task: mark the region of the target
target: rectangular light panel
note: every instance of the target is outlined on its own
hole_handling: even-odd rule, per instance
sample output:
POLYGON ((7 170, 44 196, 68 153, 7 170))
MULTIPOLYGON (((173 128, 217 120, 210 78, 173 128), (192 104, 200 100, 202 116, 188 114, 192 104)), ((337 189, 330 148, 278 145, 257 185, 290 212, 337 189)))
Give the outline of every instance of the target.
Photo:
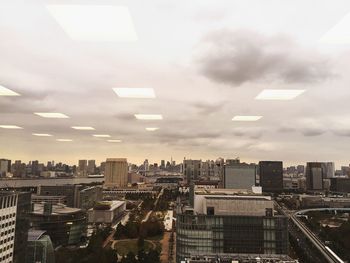
POLYGON ((74 140, 70 139, 57 139, 57 141, 62 142, 70 142, 74 140))
POLYGON ((21 95, 11 90, 0 85, 0 96, 19 96, 21 95))
POLYGON ((33 113, 41 117, 48 118, 69 118, 68 116, 62 113, 46 112, 36 112, 38 113, 33 113))
POLYGON ((72 126, 71 128, 78 130, 95 130, 95 128, 88 126, 72 126))
POLYGON ((143 120, 161 120, 163 119, 162 115, 158 114, 136 114, 134 115, 136 119, 143 120))
POLYGON ((232 120, 233 121, 256 121, 262 118, 262 116, 246 116, 240 115, 242 116, 234 116, 232 120))
POLYGON ((151 88, 113 88, 114 91, 119 97, 124 98, 156 98, 154 90, 151 88))
POLYGON ((108 142, 115 143, 120 143, 121 141, 122 140, 113 139, 111 140, 107 140, 108 142))
POLYGON ((108 138, 112 136, 105 134, 95 134, 92 136, 100 138, 108 138))
POLYGON ((14 125, 0 125, 0 128, 7 129, 22 129, 24 128, 14 125))
POLYGON ((295 89, 266 89, 262 91, 255 99, 260 100, 290 100, 294 99, 298 96, 305 92, 305 90, 295 89))
POLYGON ((32 135, 40 137, 50 137, 53 135, 42 133, 32 133, 32 135))
POLYGON ((131 16, 128 8, 124 6, 106 5, 46 5, 49 12, 62 28, 73 40, 84 41, 126 41, 128 42, 137 40, 137 35, 135 31, 131 16))
POLYGON ((160 128, 154 127, 146 127, 148 128, 144 128, 148 131, 155 131, 159 129, 160 128))

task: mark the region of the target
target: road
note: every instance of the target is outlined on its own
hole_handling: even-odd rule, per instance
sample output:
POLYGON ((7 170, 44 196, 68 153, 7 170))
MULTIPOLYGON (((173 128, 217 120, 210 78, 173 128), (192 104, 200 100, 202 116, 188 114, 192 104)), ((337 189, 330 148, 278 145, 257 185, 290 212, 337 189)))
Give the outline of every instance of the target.
POLYGON ((282 208, 276 201, 275 203, 276 205, 282 213, 288 217, 294 224, 294 225, 298 227, 300 231, 304 234, 324 257, 327 261, 327 262, 334 263, 344 263, 339 257, 326 246, 323 243, 305 224, 301 222, 297 216, 298 212, 292 211, 287 210, 286 208, 282 208))
POLYGON ((142 221, 142 223, 148 221, 149 218, 152 213, 156 207, 158 203, 160 197, 163 195, 164 189, 162 188, 156 199, 154 203, 154 207, 152 211, 151 209, 146 215, 142 221))

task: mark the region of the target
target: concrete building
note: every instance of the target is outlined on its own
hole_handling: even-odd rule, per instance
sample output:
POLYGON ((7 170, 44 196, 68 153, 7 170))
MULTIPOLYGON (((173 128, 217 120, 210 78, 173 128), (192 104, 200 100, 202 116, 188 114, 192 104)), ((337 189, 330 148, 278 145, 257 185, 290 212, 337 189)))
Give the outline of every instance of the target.
POLYGON ((30 230, 28 234, 28 247, 26 248, 26 252, 27 256, 23 262, 28 263, 55 263, 55 257, 54 250, 52 242, 50 238, 46 233, 45 231, 41 230, 30 230))
POLYGON ((224 188, 243 189, 249 189, 256 184, 256 180, 257 168, 255 164, 250 164, 242 163, 241 164, 239 160, 235 160, 235 162, 226 162, 226 164, 224 170, 224 188))
POLYGON ((0 192, 0 262, 5 263, 12 263, 13 261, 14 248, 15 236, 16 218, 17 208, 17 203, 18 195, 14 193, 10 192, 0 192))
POLYGON ((112 189, 115 188, 122 188, 127 186, 128 178, 128 166, 127 159, 125 158, 109 158, 106 160, 105 171, 105 180, 104 187, 112 189))
POLYGON ((92 175, 95 174, 96 169, 96 165, 95 160, 88 160, 87 169, 87 173, 88 175, 92 175))
POLYGON ((200 178, 201 174, 201 160, 193 160, 189 159, 189 160, 184 159, 183 162, 183 172, 184 176, 187 181, 187 183, 189 183, 194 180, 198 180, 200 178))
POLYGON ((323 164, 324 167, 323 167, 325 175, 325 180, 326 178, 329 179, 335 177, 335 167, 334 162, 326 162, 324 163, 323 164))
POLYGON ((306 186, 307 190, 321 190, 321 192, 324 188, 323 181, 326 177, 326 167, 324 163, 318 162, 308 162, 306 166, 306 186))
POLYGON ((53 205, 48 203, 42 204, 34 204, 31 212, 29 215, 30 224, 34 230, 43 230, 47 232, 51 239, 55 247, 62 245, 73 245, 77 244, 86 238, 87 224, 87 219, 86 212, 80 209, 76 208, 68 207, 61 204, 57 205, 53 205))
POLYGON ((35 200, 39 201, 40 198, 44 199, 48 202, 54 204, 63 201, 63 205, 64 204, 70 207, 81 208, 85 210, 89 209, 94 206, 95 203, 102 200, 102 186, 95 186, 73 185, 63 185, 47 186, 49 185, 44 186, 40 185, 37 191, 37 196, 34 196, 35 200), (63 197, 61 200, 57 201, 58 197, 63 197))
POLYGON ((350 193, 350 178, 346 178, 344 177, 342 178, 331 178, 330 181, 331 179, 330 191, 338 193, 350 193))
POLYGON ((102 201, 104 202, 100 202, 88 211, 88 223, 103 224, 113 224, 117 222, 124 214, 126 209, 126 202, 124 201, 102 201))
POLYGON ((282 192, 283 190, 283 163, 280 161, 260 161, 259 164, 259 171, 260 185, 262 188, 263 192, 282 192))
POLYGON ((87 168, 88 170, 87 164, 87 160, 79 160, 77 169, 76 173, 77 171, 77 176, 82 177, 86 177, 87 175, 87 168))
POLYGON ((200 254, 211 255, 246 254, 266 254, 270 255, 279 254, 288 255, 288 242, 287 217, 274 214, 272 197, 259 195, 247 190, 209 189, 195 191, 193 207, 178 206, 176 224, 177 235, 176 242, 176 262, 179 263, 192 256, 200 254))
POLYGON ((11 160, 4 159, 0 159, 0 177, 5 177, 6 175, 6 174, 11 172, 11 160))

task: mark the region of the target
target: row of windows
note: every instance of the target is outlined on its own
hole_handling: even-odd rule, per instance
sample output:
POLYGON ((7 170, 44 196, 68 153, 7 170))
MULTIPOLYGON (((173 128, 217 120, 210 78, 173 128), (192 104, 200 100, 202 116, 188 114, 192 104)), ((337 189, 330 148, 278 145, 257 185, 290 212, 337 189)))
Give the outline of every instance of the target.
POLYGON ((0 209, 6 208, 14 206, 16 206, 17 200, 17 195, 10 195, 8 196, 1 196, 0 199, 0 209))
POLYGON ((14 236, 10 236, 12 237, 8 237, 6 240, 6 238, 2 240, 0 240, 0 245, 2 245, 3 244, 11 241, 14 240, 14 236))
POLYGON ((13 229, 4 231, 5 232, 1 232, 0 236, 2 237, 3 236, 14 232, 15 231, 14 227, 13 229))
POLYGON ((12 254, 12 252, 2 257, 2 259, 3 261, 11 257, 12 257, 13 252, 12 254))
POLYGON ((1 218, 1 220, 10 219, 8 218, 16 217, 16 213, 11 213, 13 214, 8 214, 5 216, 4 214, 1 218))
POLYGON ((10 249, 11 248, 13 248, 13 244, 11 244, 6 247, 0 248, 0 252, 1 254, 4 250, 4 252, 10 249))
POLYGON ((15 225, 16 222, 15 221, 12 221, 8 222, 4 224, 1 225, 1 228, 3 228, 13 225, 15 225))

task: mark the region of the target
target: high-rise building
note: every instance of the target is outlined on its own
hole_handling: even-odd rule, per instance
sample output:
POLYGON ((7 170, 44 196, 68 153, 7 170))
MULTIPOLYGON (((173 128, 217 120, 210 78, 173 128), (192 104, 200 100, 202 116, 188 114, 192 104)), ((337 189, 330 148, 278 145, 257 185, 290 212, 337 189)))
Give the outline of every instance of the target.
POLYGON ((323 164, 322 162, 323 168, 321 169, 323 169, 325 174, 325 178, 329 179, 334 177, 335 175, 335 167, 334 162, 324 162, 323 164))
POLYGON ((46 234, 46 231, 40 230, 30 230, 28 234, 28 246, 26 250, 27 257, 26 257, 25 261, 21 261, 27 263, 38 263, 36 262, 45 263, 55 263, 55 257, 53 245, 49 235, 46 234))
POLYGON ((248 191, 244 193, 241 191, 235 191, 223 189, 204 189, 195 191, 193 207, 179 206, 177 211, 176 228, 177 235, 176 240, 176 263, 182 262, 187 258, 201 254, 208 255, 251 254, 288 254, 288 220, 286 216, 274 214, 274 205, 271 197, 259 195, 248 191))
POLYGON ((95 160, 89 160, 88 162, 87 169, 87 173, 90 175, 95 174, 96 167, 95 160))
POLYGON ((187 181, 187 183, 189 183, 194 180, 198 180, 200 178, 201 174, 201 160, 193 160, 189 159, 189 160, 184 159, 183 164, 183 173, 187 181))
POLYGON ((279 192, 283 191, 283 165, 282 161, 260 161, 259 164, 259 172, 260 186, 262 187, 262 191, 265 192, 279 192))
POLYGON ((234 161, 236 162, 226 162, 225 168, 224 171, 224 187, 226 188, 239 189, 251 189, 252 186, 255 186, 256 182, 256 178, 257 168, 255 164, 250 164, 242 163, 241 164, 239 160, 234 161))
POLYGON ((39 165, 39 161, 37 160, 33 161, 31 163, 31 174, 34 176, 39 176, 40 174, 39 165))
POLYGON ((11 170, 11 160, 4 159, 0 159, 0 177, 5 177, 7 173, 9 173, 11 170))
POLYGON ((15 178, 16 177, 25 177, 26 175, 26 164, 21 162, 21 160, 16 160, 14 164, 12 166, 12 172, 15 178))
POLYGON ((350 178, 346 178, 342 177, 343 178, 331 178, 330 181, 331 179, 330 191, 338 193, 350 193, 350 178))
POLYGON ((12 263, 13 259, 15 236, 16 219, 17 205, 17 194, 10 192, 0 192, 0 251, 0 262, 5 263, 12 263))
POLYGON ((144 164, 143 162, 144 167, 144 171, 149 171, 149 164, 148 159, 145 159, 144 164))
POLYGON ((127 159, 125 158, 109 158, 106 160, 105 171, 105 181, 104 186, 107 188, 116 188, 125 187, 127 186, 128 174, 128 166, 127 159))
POLYGON ((163 169, 165 168, 165 160, 161 160, 161 163, 160 168, 163 169))
POLYGON ((306 166, 306 186, 307 190, 323 190, 324 187, 323 180, 326 176, 326 167, 324 163, 318 162, 308 162, 306 166))
POLYGON ((80 177, 86 177, 87 175, 87 160, 79 160, 78 164, 77 175, 80 177))
POLYGON ((30 227, 29 216, 30 211, 31 213, 31 192, 18 192, 17 195, 18 196, 17 203, 16 220, 15 237, 14 256, 13 263, 20 263, 25 262, 26 256, 26 252, 28 236, 28 232, 30 227))

